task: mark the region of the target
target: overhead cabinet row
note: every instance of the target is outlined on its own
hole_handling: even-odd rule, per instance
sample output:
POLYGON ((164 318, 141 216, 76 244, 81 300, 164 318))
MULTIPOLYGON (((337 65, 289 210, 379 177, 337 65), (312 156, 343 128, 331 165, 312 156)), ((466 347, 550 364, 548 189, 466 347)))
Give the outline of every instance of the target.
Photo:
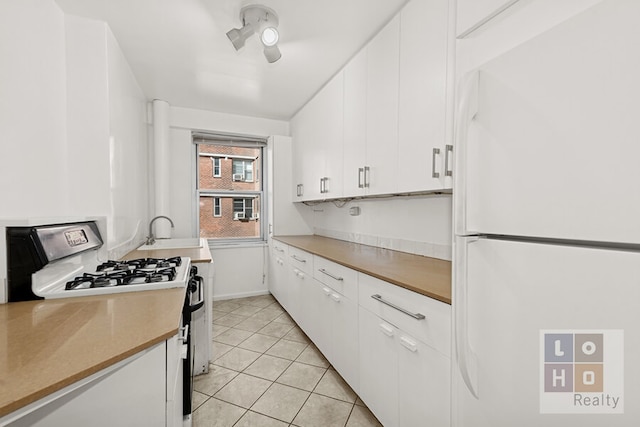
POLYGON ((337 74, 323 88, 291 121, 294 157, 294 201, 307 201, 399 193, 450 190, 452 181, 452 147, 448 130, 450 121, 449 106, 448 73, 451 45, 449 4, 447 0, 412 0, 337 74))

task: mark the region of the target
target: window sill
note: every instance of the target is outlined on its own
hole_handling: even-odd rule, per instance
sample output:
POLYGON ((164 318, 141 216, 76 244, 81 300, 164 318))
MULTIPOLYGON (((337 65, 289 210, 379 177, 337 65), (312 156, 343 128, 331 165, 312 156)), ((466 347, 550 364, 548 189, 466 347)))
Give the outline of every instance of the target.
POLYGON ((265 247, 267 246, 267 242, 263 240, 241 241, 228 241, 208 240, 208 244, 210 249, 229 249, 246 248, 265 247))

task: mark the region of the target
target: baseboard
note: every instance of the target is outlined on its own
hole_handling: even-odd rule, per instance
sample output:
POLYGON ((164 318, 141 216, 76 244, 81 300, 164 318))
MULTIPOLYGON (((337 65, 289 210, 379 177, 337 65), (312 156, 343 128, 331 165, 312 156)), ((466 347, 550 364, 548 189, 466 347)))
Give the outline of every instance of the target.
POLYGON ((219 295, 213 295, 213 302, 239 298, 249 297, 253 296, 268 295, 270 292, 267 290, 261 290, 259 291, 255 291, 238 293, 219 295))

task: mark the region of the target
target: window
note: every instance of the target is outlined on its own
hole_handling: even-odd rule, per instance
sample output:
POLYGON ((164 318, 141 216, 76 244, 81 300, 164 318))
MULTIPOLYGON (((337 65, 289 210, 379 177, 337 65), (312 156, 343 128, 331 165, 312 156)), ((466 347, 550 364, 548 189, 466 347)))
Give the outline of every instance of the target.
POLYGON ((265 195, 262 187, 263 181, 261 174, 265 174, 263 160, 263 152, 267 140, 253 138, 193 133, 193 140, 196 146, 197 166, 197 188, 198 224, 200 237, 221 242, 244 240, 249 241, 264 241, 266 237, 266 225, 259 219, 264 217, 261 212, 265 195))
POLYGON ((253 182, 253 160, 233 159, 233 180, 238 181, 253 182))
POLYGON ((221 165, 221 159, 219 158, 214 157, 212 158, 213 164, 213 176, 216 177, 221 177, 221 168, 220 163, 221 165))

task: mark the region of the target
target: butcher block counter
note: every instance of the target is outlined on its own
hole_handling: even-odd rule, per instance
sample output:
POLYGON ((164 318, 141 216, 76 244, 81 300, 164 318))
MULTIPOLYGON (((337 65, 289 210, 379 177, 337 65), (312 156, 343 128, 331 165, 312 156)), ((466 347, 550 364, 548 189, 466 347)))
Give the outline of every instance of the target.
POLYGON ((177 334, 184 300, 184 288, 120 293, 104 295, 0 304, 0 418, 18 409, 89 376, 177 334))
POLYGON ((355 270, 451 305, 451 262, 443 260, 344 241, 315 235, 304 235, 300 236, 278 236, 274 239, 355 270))

